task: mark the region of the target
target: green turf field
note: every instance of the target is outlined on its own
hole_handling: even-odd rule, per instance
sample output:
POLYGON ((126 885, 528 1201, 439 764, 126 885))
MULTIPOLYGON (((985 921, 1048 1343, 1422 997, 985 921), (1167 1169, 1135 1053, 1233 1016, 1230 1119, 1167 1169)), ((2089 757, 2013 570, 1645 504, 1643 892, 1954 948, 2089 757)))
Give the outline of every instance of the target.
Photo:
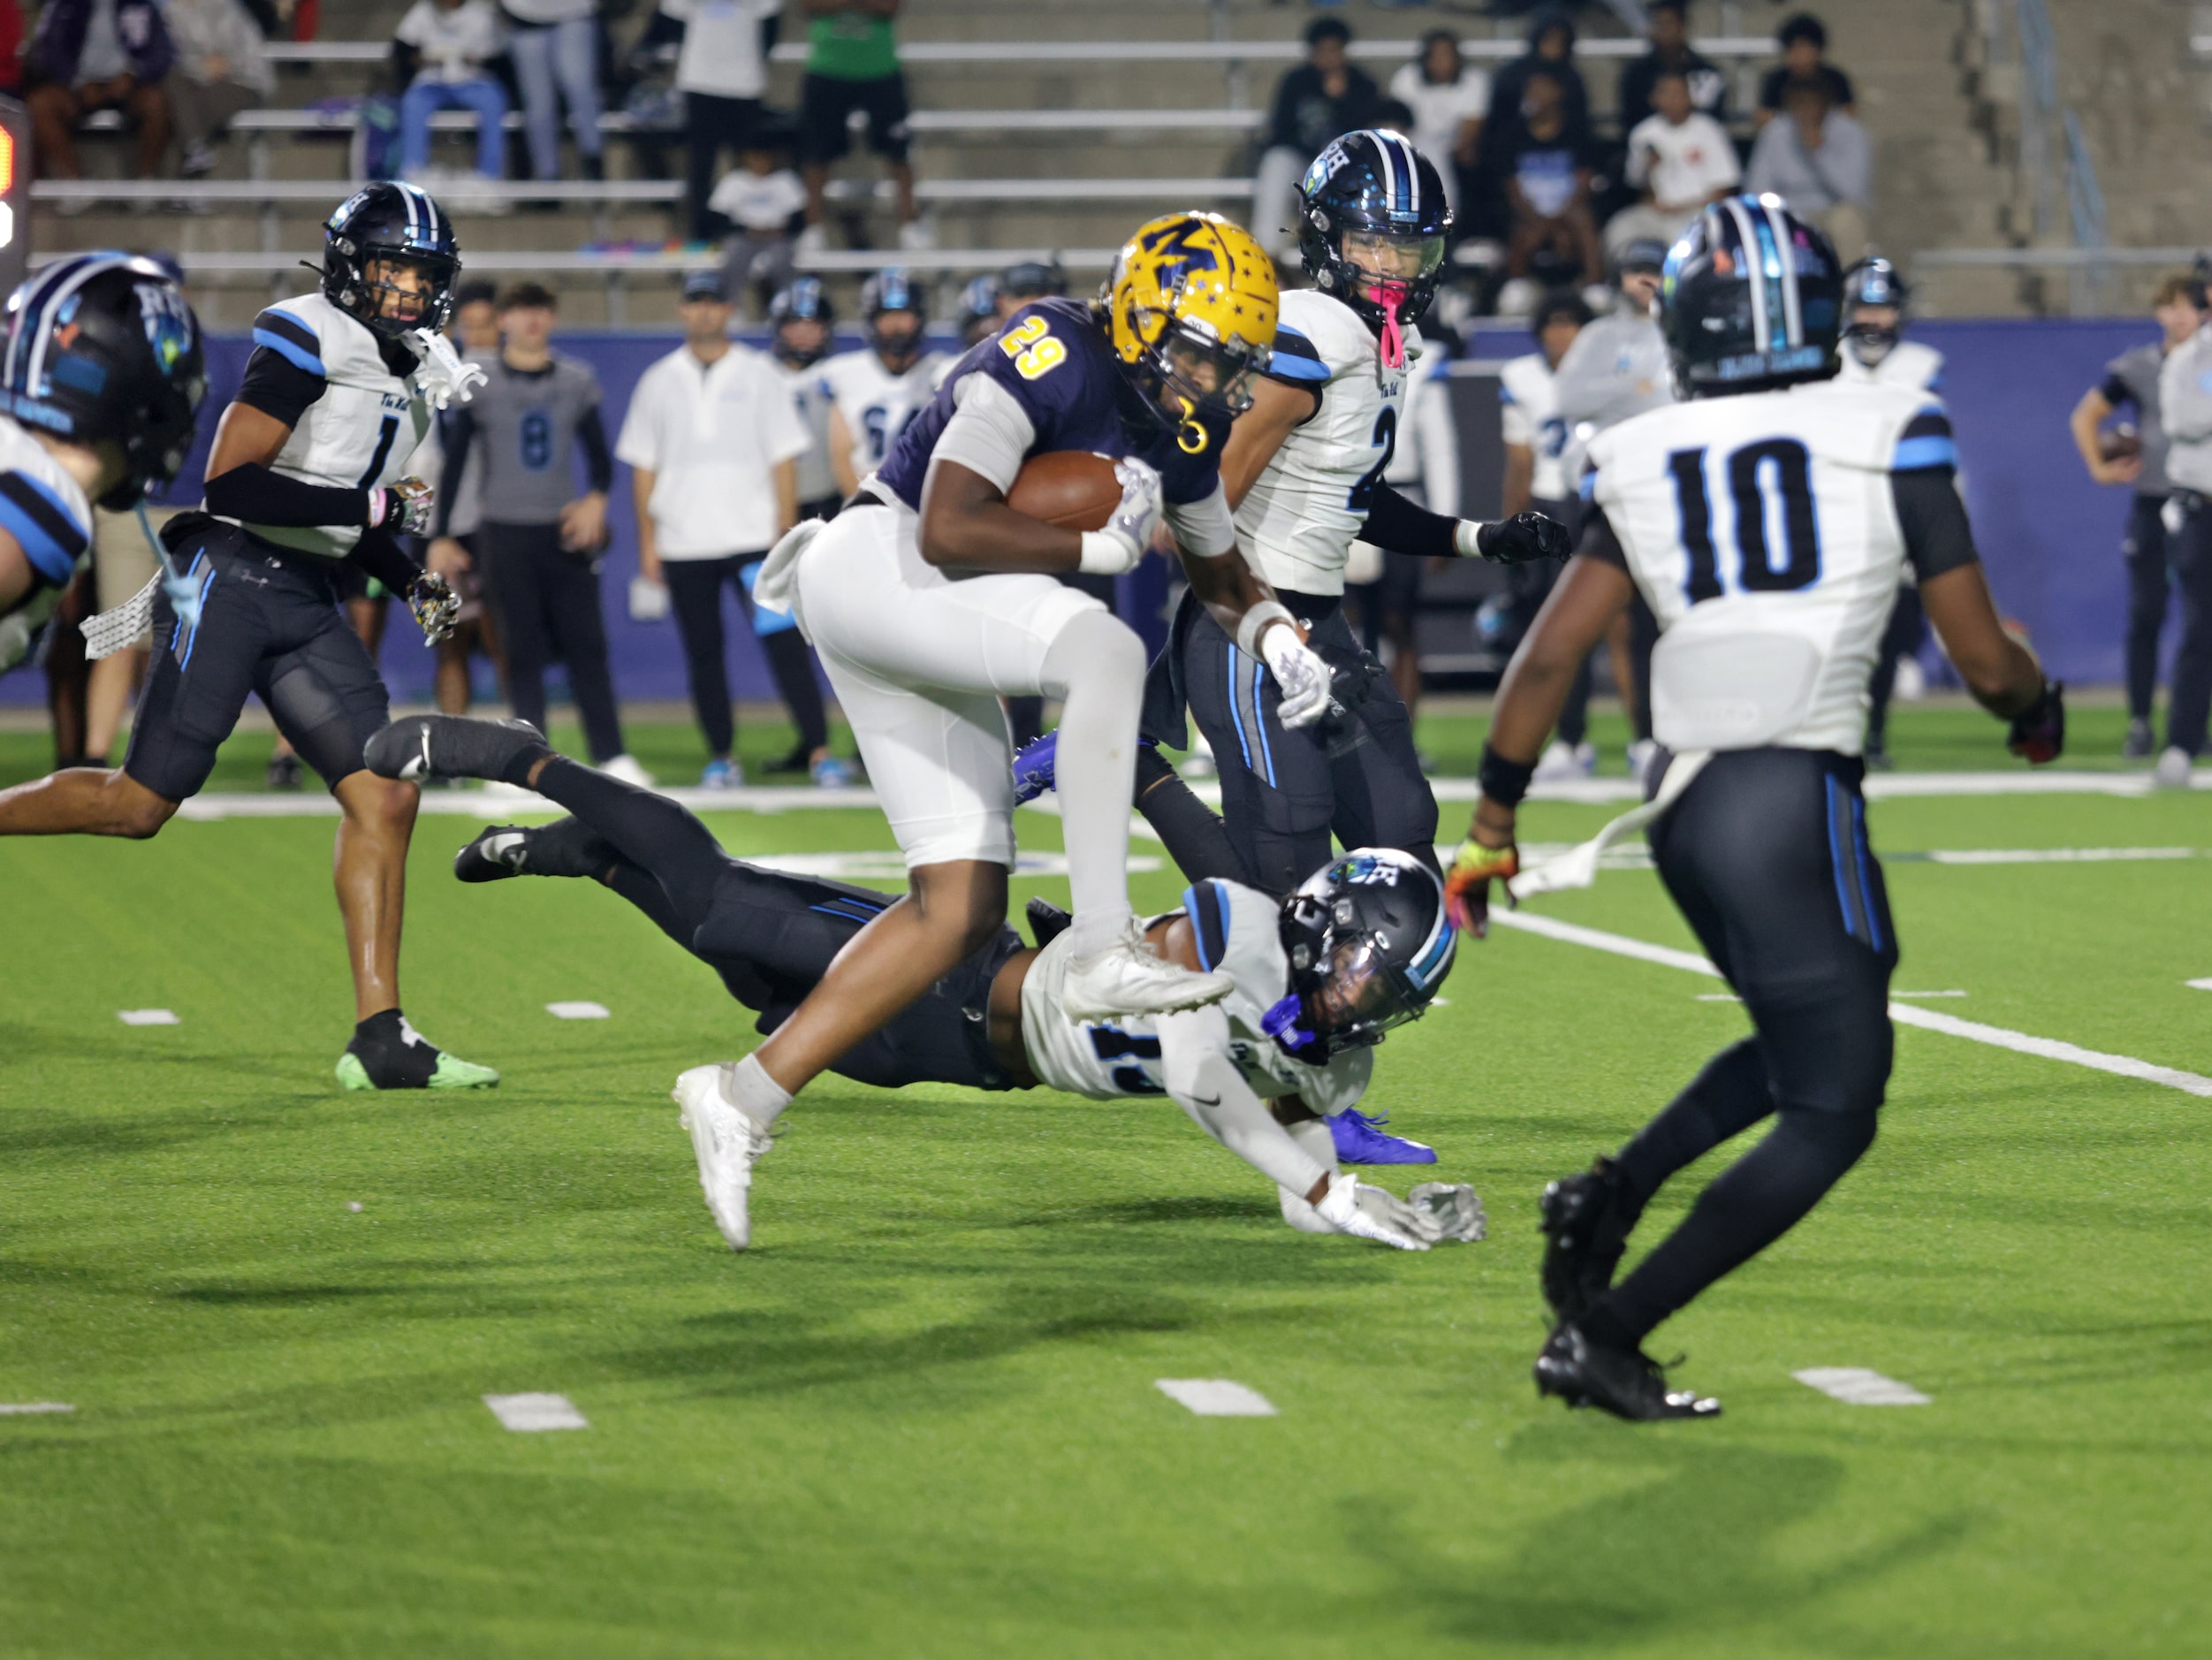
MULTIPOLYGON (((10 994, 0 1011, 2 1403, 71 1403, 71 1415, 0 1415, 0 1656, 1663 1656, 1727 1660, 2199 1656, 2212 1622, 2212 1099, 1907 1028, 1881 1141, 1809 1222, 1655 1336, 1729 1412, 1718 1423, 1633 1428, 1534 1398, 1536 1192, 1630 1131, 1744 1022, 1702 977, 1515 932, 1466 948, 1441 1008, 1383 1050, 1374 1100, 1488 1201, 1491 1239, 1416 1257, 1289 1231, 1264 1184, 1165 1104, 819 1085, 799 1104, 756 1184, 756 1250, 722 1250, 665 1091, 681 1067, 742 1052, 750 1027, 713 978, 604 891, 567 881, 459 887, 445 865, 474 821, 435 817, 418 832, 405 966, 409 1015, 434 1039, 506 1073, 497 1093, 396 1099, 341 1094, 330 1075, 351 1018, 324 819, 176 822, 151 844, 0 841, 10 994), (1152 1387, 1158 1378, 1234 1378, 1275 1403, 1275 1419, 1195 1418, 1152 1387), (1846 1406, 1791 1378, 1815 1367, 1866 1367, 1932 1396, 1924 1407, 1846 1406), (560 1391, 590 1420, 580 1433, 509 1434, 483 1395, 560 1391), (602 1001, 608 1021, 556 1021, 545 1003, 602 1001), (129 1028, 116 1011, 153 1006, 181 1024, 129 1028)), ((1931 1010, 2212 1075, 2212 795, 1896 799, 1870 810, 1904 946, 1900 990, 1965 990, 1931 1010), (1958 865, 1912 852, 2189 848, 2187 860, 1958 865)), ((1647 942, 1692 947, 1652 874, 1627 870, 1541 912, 1647 942)), ((825 811, 712 820, 734 852, 889 849, 874 814, 825 811)), ((1903 711, 1895 743, 1907 767, 2003 766, 1996 727, 1965 712, 1903 711)), ((1529 841, 1586 835, 1614 809, 1533 803, 1529 841)), ((1478 727, 1450 719, 1422 735, 1444 771, 1471 771, 1478 727)), ((2082 766, 2118 748, 2117 712, 2088 711, 2074 728, 2082 766)), ((679 776, 695 741, 675 728, 636 735, 646 762, 679 776)), ((218 788, 256 786, 267 739, 236 740, 218 788)), ((38 771, 37 739, 0 739, 0 779, 38 771)), ((1646 1241, 1695 1193, 1701 1166, 1653 1206, 1646 1241)), ((1179 881, 1138 878, 1143 902, 1172 904, 1179 881)), ((1055 848, 1057 823, 1024 814, 1024 840, 1055 848)))

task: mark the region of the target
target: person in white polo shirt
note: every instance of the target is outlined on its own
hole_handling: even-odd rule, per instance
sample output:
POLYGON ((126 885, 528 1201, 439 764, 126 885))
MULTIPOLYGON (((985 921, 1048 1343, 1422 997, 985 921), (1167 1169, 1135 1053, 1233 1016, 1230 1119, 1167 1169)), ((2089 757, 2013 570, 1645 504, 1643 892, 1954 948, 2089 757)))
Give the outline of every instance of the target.
POLYGON ((721 591, 726 583, 749 613, 818 782, 831 787, 848 781, 829 751, 824 702, 805 642, 786 615, 752 610, 749 590, 759 561, 797 519, 796 462, 811 441, 773 360, 728 339, 732 307, 720 271, 703 270, 686 279, 680 310, 686 343, 647 369, 635 390, 615 453, 632 469, 642 575, 667 585, 686 655, 690 691, 710 757, 701 784, 724 788, 743 782, 733 753, 734 725, 725 664, 721 591))

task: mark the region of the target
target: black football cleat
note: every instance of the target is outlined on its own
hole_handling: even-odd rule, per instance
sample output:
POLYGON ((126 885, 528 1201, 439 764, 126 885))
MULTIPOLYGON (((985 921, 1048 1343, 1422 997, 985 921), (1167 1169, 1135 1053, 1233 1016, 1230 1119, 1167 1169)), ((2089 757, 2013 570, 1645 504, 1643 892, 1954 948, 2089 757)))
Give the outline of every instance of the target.
POLYGON ((384 727, 369 738, 363 754, 369 770, 386 778, 419 782, 433 777, 464 777, 500 781, 521 786, 537 758, 552 754, 543 735, 528 721, 438 714, 402 718, 384 727))
POLYGON ((1026 914, 1030 931, 1039 949, 1048 946, 1072 925, 1072 914, 1040 897, 1032 897, 1027 902, 1026 914))
POLYGON ((1539 1199, 1540 1227, 1547 1238, 1540 1272, 1542 1293, 1558 1321, 1576 1321, 1610 1285, 1634 1222, 1631 1196, 1623 1177, 1611 1160, 1600 1155, 1588 1172, 1560 1178, 1548 1184, 1539 1199))
POLYGON ((1557 1396, 1571 1407, 1594 1406, 1630 1422, 1718 1417, 1722 1410, 1717 1400, 1668 1389, 1662 1369, 1638 1349, 1606 1347, 1592 1342, 1571 1322, 1562 1321, 1554 1331, 1534 1364, 1533 1374, 1539 1396, 1557 1396))
POLYGON ((455 855, 454 876, 463 882, 482 883, 525 875, 554 877, 596 878, 606 871, 620 857, 618 851, 575 817, 568 816, 541 826, 488 826, 455 855))

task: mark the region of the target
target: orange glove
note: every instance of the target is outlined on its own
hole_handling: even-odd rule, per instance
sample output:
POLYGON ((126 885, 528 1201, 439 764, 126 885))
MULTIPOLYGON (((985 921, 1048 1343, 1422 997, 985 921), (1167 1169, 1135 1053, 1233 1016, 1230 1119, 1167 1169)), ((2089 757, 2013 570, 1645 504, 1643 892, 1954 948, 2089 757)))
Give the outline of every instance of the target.
POLYGON ((1490 884, 1494 879, 1500 880, 1509 905, 1514 903, 1509 879, 1519 873, 1517 848, 1512 844, 1494 849, 1479 844, 1471 834, 1461 845, 1445 876, 1447 917, 1451 925, 1478 938, 1486 936, 1490 884))

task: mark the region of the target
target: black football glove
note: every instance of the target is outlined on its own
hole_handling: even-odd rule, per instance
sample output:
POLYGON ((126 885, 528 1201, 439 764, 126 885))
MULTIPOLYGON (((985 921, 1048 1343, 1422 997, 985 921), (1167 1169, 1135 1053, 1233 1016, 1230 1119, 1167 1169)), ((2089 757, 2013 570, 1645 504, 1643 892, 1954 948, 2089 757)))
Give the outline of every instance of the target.
POLYGON ((2064 750, 2065 723, 2062 682, 2047 680, 2035 703, 2011 720, 2007 746, 2011 753, 2026 759, 2032 765, 2045 765, 2058 759, 2064 750))
POLYGON ((1481 523, 1476 534, 1477 550, 1483 560, 1500 564, 1518 564, 1544 560, 1565 560, 1573 552, 1570 537, 1565 526, 1539 512, 1524 511, 1505 521, 1481 523))

